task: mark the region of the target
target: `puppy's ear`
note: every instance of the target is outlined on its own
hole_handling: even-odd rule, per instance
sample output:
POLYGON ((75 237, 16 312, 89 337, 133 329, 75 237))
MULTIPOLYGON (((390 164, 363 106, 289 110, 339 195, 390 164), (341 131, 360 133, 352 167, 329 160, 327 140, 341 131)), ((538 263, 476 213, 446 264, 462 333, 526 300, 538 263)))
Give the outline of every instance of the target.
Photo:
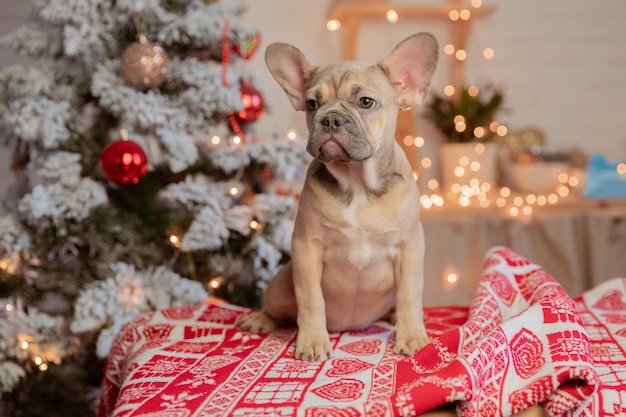
POLYGON ((297 110, 304 110, 304 95, 312 73, 317 68, 314 64, 306 58, 304 54, 294 46, 283 43, 272 43, 266 48, 265 59, 267 66, 274 78, 286 93, 293 106, 297 110))
POLYGON ((430 82, 438 61, 438 43, 434 36, 429 33, 422 32, 408 37, 397 45, 387 57, 378 64, 386 71, 391 82, 397 90, 399 97, 399 106, 403 109, 421 105, 425 99, 430 86, 430 82))

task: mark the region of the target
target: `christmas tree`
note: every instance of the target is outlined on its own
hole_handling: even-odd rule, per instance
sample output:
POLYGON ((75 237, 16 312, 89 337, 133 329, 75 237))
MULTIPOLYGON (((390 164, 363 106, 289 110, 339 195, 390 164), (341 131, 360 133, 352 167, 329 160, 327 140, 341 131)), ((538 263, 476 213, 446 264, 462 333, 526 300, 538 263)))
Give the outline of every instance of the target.
POLYGON ((37 60, 37 65, 7 68, 0 73, 0 137, 12 148, 16 182, 4 200, 8 214, 0 219, 0 415, 93 415, 103 364, 116 333, 127 322, 153 310, 200 303, 212 292, 236 304, 257 307, 265 284, 289 254, 293 211, 298 194, 288 187, 301 177, 308 158, 294 131, 261 138, 255 133, 255 122, 266 110, 258 80, 246 72, 246 62, 259 47, 259 32, 243 23, 244 8, 236 4, 196 0, 37 0, 29 11, 33 22, 2 39, 1 44, 37 60))

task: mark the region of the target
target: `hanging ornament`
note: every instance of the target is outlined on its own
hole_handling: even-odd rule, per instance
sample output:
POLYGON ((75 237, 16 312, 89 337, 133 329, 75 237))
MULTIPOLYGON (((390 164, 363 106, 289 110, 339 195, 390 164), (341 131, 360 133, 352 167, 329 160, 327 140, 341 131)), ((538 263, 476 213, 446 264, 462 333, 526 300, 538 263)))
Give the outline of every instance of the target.
POLYGON ((257 50, 260 43, 260 35, 258 32, 253 35, 246 38, 233 45, 233 50, 241 57, 247 60, 251 58, 257 50))
POLYGON ((156 44, 150 43, 144 35, 140 35, 140 40, 129 45, 122 55, 122 71, 126 79, 133 87, 145 89, 156 88, 160 86, 167 76, 169 60, 165 52, 162 47, 156 44))
POLYGON ((238 122, 245 123, 252 123, 259 119, 265 113, 265 105, 262 97, 259 91, 250 86, 248 81, 243 81, 241 88, 241 100, 243 104, 243 109, 236 113, 235 112, 235 117, 238 122))
POLYGON ((121 139, 110 144, 103 150, 100 160, 101 167, 107 178, 113 182, 119 184, 137 184, 146 174, 148 165, 146 156, 142 148, 136 143, 126 139, 123 134, 121 139))

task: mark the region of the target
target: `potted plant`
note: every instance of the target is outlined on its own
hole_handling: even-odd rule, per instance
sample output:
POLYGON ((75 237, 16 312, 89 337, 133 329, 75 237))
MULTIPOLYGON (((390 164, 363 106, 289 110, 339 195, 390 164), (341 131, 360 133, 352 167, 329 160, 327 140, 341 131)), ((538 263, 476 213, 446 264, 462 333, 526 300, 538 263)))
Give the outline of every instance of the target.
POLYGON ((504 134, 503 129, 495 120, 495 116, 502 108, 504 96, 502 91, 492 85, 488 85, 480 89, 476 87, 465 88, 457 94, 450 97, 431 93, 431 99, 427 105, 425 117, 431 120, 444 136, 444 142, 440 149, 440 157, 443 185, 448 187, 455 183, 466 184, 475 177, 481 182, 491 182, 495 180, 495 175, 497 155, 497 147, 492 141, 495 135, 504 134))

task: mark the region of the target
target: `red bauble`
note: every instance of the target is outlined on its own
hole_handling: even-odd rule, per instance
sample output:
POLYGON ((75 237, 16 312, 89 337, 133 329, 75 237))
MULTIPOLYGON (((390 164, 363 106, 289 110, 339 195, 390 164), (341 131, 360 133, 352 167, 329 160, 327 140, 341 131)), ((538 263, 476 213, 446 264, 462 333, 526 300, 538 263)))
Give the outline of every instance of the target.
POLYGON ((249 37, 238 43, 233 45, 233 50, 241 57, 247 60, 251 58, 257 50, 260 43, 260 36, 258 32, 253 35, 254 36, 249 37))
POLYGON ((146 156, 142 148, 134 142, 127 140, 119 140, 110 144, 103 150, 100 160, 101 167, 107 178, 113 182, 120 184, 137 184, 146 174, 148 165, 146 156))
POLYGON ((241 123, 252 123, 259 119, 265 113, 265 105, 260 92, 250 86, 246 83, 244 83, 241 88, 241 98, 244 108, 237 113, 235 113, 235 118, 241 123))

